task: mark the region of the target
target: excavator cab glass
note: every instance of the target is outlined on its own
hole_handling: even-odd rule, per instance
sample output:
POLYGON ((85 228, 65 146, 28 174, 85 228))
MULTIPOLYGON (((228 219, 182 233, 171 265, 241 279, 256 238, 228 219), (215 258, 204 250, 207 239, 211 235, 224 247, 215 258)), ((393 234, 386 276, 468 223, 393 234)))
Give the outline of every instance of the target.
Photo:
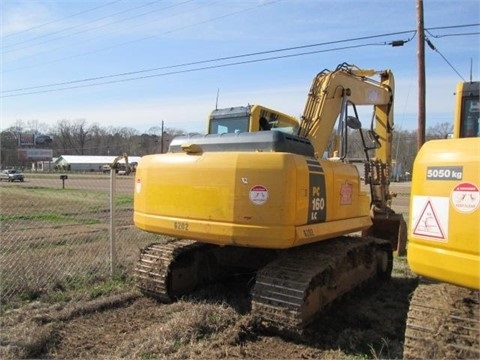
POLYGON ((461 137, 480 137, 479 129, 480 107, 480 101, 476 98, 466 98, 464 101, 461 130, 461 137))
POLYGON ((210 114, 208 125, 208 134, 216 134, 233 133, 248 132, 250 125, 250 116, 251 114, 250 107, 240 106, 234 107, 220 109, 216 109, 210 114))
POLYGON ((295 135, 298 131, 299 124, 297 119, 291 116, 278 111, 272 110, 260 105, 249 105, 247 106, 241 106, 219 109, 215 109, 209 117, 207 133, 209 134, 239 133, 244 132, 254 132, 266 130, 276 130, 295 135))
POLYGON ((372 149, 377 149, 381 147, 381 145, 379 141, 379 135, 373 130, 368 130, 367 133, 367 135, 372 145, 372 146, 368 148, 369 150, 372 149))
POLYGON ((248 132, 248 127, 249 117, 237 117, 235 118, 228 118, 212 119, 210 125, 210 129, 209 133, 212 134, 233 133, 248 132))

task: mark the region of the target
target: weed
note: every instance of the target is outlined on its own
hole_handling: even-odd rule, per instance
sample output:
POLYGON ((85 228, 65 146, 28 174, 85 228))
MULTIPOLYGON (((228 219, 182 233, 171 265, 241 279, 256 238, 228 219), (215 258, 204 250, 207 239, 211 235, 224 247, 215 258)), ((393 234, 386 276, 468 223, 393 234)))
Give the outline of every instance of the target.
POLYGON ((120 290, 125 288, 127 284, 126 284, 124 280, 120 278, 114 278, 103 283, 95 286, 90 290, 89 295, 90 293, 90 298, 94 299, 116 291, 116 290, 120 290))
POLYGON ((143 360, 150 360, 157 359, 158 357, 158 355, 154 353, 150 352, 146 353, 145 353, 140 356, 140 359, 143 360))

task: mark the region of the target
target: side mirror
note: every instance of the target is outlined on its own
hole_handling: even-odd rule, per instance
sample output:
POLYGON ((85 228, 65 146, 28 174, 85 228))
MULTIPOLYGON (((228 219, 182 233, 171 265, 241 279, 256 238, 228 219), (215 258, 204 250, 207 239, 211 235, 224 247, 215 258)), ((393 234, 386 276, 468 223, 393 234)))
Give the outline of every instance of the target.
POLYGON ((354 130, 358 130, 361 129, 362 124, 358 118, 353 116, 347 116, 346 123, 348 127, 354 130))

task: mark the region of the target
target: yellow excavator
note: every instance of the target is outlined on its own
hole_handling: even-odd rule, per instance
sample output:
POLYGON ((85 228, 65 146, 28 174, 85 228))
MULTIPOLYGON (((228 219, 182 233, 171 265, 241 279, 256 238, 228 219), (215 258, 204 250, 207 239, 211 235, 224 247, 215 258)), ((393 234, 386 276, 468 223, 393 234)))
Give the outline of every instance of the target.
POLYGON ((137 285, 142 292, 166 302, 172 301, 209 282, 227 279, 242 274, 251 277, 252 312, 267 329, 298 334, 330 303, 360 285, 375 279, 388 279, 391 275, 394 251, 405 242, 405 224, 401 215, 395 213, 388 205, 391 195, 389 190, 393 125, 394 78, 390 70, 365 70, 343 63, 333 71, 325 70, 316 75, 311 86, 301 121, 286 120, 281 124, 259 112, 242 117, 242 125, 235 116, 236 126, 222 125, 221 130, 209 123, 209 134, 178 137, 172 140, 168 153, 144 156, 139 162, 135 177, 134 206, 134 223, 139 229, 173 237, 172 241, 153 243, 142 250, 135 271, 137 285), (365 157, 365 178, 370 187, 370 194, 362 190, 359 169, 348 160, 349 135, 354 131, 360 131, 365 157), (371 109, 370 128, 364 136, 357 106, 371 109))
POLYGON ((480 358, 480 153, 479 117, 480 113, 480 82, 462 82, 457 85, 453 138, 428 141, 422 146, 414 162, 411 193, 407 259, 411 269, 423 278, 412 296, 406 327, 404 350, 404 359, 431 358, 480 358))

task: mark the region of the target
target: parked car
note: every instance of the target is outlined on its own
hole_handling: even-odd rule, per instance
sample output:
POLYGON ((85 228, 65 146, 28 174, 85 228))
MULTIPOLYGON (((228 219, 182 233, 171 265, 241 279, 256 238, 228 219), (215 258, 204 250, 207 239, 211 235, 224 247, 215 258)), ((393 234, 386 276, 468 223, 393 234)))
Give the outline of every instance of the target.
POLYGON ((23 182, 24 181, 24 177, 23 172, 22 174, 20 170, 14 169, 6 169, 8 170, 3 170, 0 174, 0 181, 1 181, 5 180, 10 182, 17 181, 23 182))

